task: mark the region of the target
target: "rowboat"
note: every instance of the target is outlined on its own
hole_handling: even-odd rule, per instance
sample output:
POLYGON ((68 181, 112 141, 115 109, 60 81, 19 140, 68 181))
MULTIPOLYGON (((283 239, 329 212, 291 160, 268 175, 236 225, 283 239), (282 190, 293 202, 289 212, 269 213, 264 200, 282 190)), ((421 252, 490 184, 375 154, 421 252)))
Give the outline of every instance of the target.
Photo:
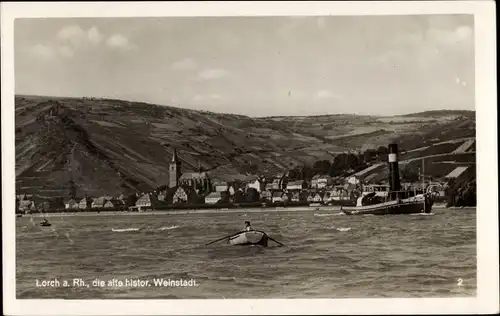
POLYGON ((47 223, 42 222, 41 224, 40 222, 40 226, 51 226, 51 224, 47 222, 47 223))
POLYGON ((261 231, 251 230, 253 231, 246 231, 238 233, 228 238, 229 244, 234 245, 261 245, 267 248, 268 242, 268 238, 267 234, 261 231))

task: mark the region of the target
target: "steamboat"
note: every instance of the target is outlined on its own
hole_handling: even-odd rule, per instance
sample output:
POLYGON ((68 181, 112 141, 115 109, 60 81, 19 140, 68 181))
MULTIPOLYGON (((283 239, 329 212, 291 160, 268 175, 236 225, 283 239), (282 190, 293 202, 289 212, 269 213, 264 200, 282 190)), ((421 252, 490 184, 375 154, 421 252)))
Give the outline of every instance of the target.
POLYGON ((424 191, 422 194, 415 194, 415 192, 407 190, 408 191, 401 190, 401 186, 399 174, 398 157, 398 144, 389 144, 388 148, 389 150, 388 158, 389 170, 389 191, 386 195, 382 197, 373 192, 363 195, 357 199, 357 206, 347 207, 342 207, 341 211, 348 215, 380 215, 401 214, 430 213, 432 208, 433 201, 432 196, 424 191))

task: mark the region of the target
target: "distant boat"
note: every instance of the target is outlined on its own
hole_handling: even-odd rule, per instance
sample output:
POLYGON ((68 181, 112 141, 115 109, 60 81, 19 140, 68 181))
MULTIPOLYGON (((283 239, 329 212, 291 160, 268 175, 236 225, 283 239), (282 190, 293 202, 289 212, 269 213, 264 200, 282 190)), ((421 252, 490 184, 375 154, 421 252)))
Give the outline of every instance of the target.
POLYGON ((19 217, 17 218, 24 216, 21 214, 17 214, 16 217, 19 217))
POLYGON ((396 144, 390 144, 388 157, 389 167, 389 175, 390 189, 386 197, 382 201, 377 195, 375 191, 362 196, 357 199, 357 205, 350 207, 341 207, 341 211, 348 215, 378 215, 401 214, 430 213, 432 208, 433 201, 430 195, 425 193, 417 195, 411 196, 411 191, 401 191, 398 163, 397 157, 398 151, 396 144))
POLYGON ((52 225, 46 220, 42 221, 42 223, 41 221, 40 226, 47 226, 45 227, 50 226, 52 225))
POLYGON ((234 245, 259 245, 267 247, 268 243, 268 237, 266 233, 259 231, 254 230, 252 231, 246 231, 238 233, 228 238, 229 244, 234 245))

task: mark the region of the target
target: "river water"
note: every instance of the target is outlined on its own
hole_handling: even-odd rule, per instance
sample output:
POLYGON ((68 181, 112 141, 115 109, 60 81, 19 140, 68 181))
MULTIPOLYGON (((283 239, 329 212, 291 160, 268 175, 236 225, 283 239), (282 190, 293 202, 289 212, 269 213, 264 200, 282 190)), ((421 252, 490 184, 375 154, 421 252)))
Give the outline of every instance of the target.
POLYGON ((341 215, 338 211, 272 211, 231 213, 123 215, 50 216, 51 227, 39 227, 40 218, 28 216, 16 219, 16 298, 116 299, 229 298, 368 298, 391 297, 464 297, 476 295, 476 209, 437 209, 430 215, 354 216, 341 215), (268 235, 285 244, 282 248, 271 242, 268 248, 257 246, 231 246, 222 241, 205 247, 205 243, 241 230, 246 220, 252 221, 253 228, 266 231, 268 235), (41 286, 44 280, 58 280, 45 287, 41 286), (141 281, 131 285, 130 280, 141 281))

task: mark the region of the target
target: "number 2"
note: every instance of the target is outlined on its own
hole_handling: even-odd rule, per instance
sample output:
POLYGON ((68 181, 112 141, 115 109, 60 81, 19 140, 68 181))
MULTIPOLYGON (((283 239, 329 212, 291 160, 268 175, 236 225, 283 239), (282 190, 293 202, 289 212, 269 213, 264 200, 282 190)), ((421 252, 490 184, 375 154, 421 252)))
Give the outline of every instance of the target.
POLYGON ((460 278, 458 280, 457 286, 462 286, 463 280, 464 279, 460 278))

